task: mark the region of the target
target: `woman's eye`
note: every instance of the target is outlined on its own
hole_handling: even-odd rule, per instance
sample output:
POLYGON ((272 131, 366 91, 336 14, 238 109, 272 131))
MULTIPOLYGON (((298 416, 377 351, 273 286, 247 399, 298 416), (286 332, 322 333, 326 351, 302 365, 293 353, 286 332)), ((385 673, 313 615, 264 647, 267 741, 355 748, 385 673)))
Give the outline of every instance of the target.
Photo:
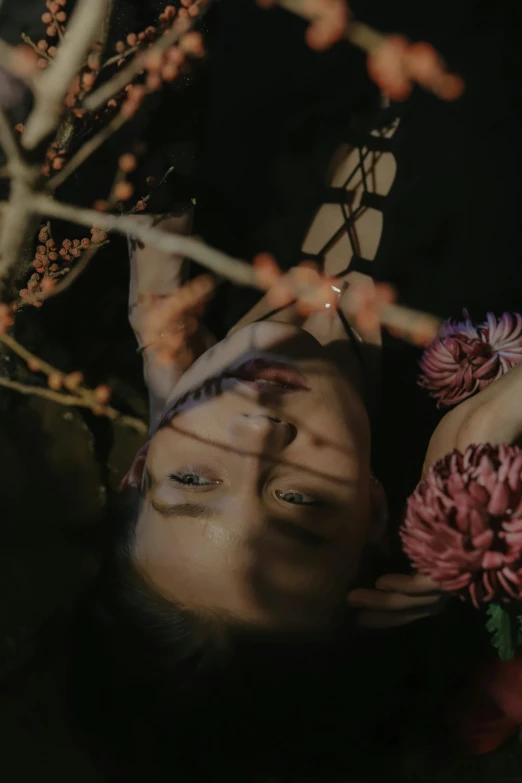
POLYGON ((317 505, 318 501, 311 497, 298 492, 293 491, 284 493, 279 491, 276 492, 277 497, 285 502, 293 505, 308 506, 317 505))
POLYGON ((219 483, 217 481, 208 479, 201 475, 196 473, 186 472, 187 473, 170 474, 170 479, 181 485, 199 487, 208 486, 219 483))

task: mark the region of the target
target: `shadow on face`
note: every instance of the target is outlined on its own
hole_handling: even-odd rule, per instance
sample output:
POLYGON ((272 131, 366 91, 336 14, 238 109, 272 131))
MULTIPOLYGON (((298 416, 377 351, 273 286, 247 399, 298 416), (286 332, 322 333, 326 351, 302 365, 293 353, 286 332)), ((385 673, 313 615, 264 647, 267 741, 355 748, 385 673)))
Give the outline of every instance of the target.
POLYGON ((359 571, 362 554, 371 529, 370 439, 368 418, 360 394, 347 373, 341 371, 313 338, 282 324, 263 324, 263 334, 236 334, 220 354, 207 359, 211 367, 196 363, 191 388, 185 390, 189 378, 170 402, 162 425, 150 441, 142 480, 143 500, 136 529, 135 554, 137 567, 160 593, 186 606, 212 608, 259 627, 293 629, 328 626, 343 610, 346 593, 359 571), (245 371, 236 369, 254 361, 264 368, 262 379, 245 380, 245 371), (269 364, 287 367, 285 378, 299 377, 303 381, 289 386, 273 381, 277 374, 269 364))

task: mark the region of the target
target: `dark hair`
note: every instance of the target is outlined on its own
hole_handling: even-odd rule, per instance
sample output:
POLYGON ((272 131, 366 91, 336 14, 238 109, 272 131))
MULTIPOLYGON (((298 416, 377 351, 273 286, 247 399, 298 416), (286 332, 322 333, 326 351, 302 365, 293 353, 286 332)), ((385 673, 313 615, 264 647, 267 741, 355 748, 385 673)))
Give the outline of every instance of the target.
POLYGON ((211 612, 196 612, 167 600, 158 594, 134 566, 133 544, 141 500, 138 490, 130 487, 119 497, 117 514, 112 518, 109 551, 98 576, 75 615, 69 684, 70 702, 78 727, 110 779, 161 781, 181 773, 184 780, 255 780, 262 776, 320 775, 323 780, 343 774, 360 772, 359 761, 368 777, 368 743, 373 740, 374 726, 391 708, 385 691, 392 681, 390 661, 382 647, 378 648, 380 678, 377 674, 375 639, 355 644, 353 634, 280 634, 242 626, 228 617, 211 612))

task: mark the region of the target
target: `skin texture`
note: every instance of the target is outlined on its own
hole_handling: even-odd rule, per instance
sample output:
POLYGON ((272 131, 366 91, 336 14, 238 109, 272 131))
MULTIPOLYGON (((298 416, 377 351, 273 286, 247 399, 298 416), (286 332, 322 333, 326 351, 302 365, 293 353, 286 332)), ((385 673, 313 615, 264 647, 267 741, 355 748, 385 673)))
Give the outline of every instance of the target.
MULTIPOLYGON (((356 577, 364 545, 371 533, 372 503, 369 420, 353 374, 353 358, 347 342, 334 339, 323 344, 304 328, 276 322, 263 322, 246 327, 202 356, 179 380, 166 404, 167 420, 151 440, 145 463, 146 496, 138 522, 136 551, 139 567, 162 593, 188 605, 213 608, 265 627, 316 627, 328 623, 344 605, 346 592, 356 577), (241 384, 224 382, 218 393, 206 383, 242 358, 253 355, 269 356, 292 364, 303 374, 307 388, 284 395, 261 393, 241 384), (186 508, 188 503, 205 509, 186 508)), ((324 338, 341 336, 328 315, 324 324, 316 316, 308 326, 324 338)))

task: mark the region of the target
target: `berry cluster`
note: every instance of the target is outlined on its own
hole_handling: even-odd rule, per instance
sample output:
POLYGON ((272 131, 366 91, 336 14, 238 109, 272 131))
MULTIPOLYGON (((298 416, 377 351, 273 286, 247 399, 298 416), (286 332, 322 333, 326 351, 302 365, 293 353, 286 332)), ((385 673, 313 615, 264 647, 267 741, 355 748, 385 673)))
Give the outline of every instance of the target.
POLYGON ((93 245, 99 245, 105 242, 107 238, 106 232, 95 228, 91 228, 91 238, 75 239, 71 240, 67 238, 63 240, 60 247, 51 236, 48 228, 44 226, 40 230, 38 237, 39 244, 36 249, 35 257, 32 264, 35 270, 28 280, 27 287, 20 290, 19 295, 22 300, 27 300, 24 304, 31 304, 37 307, 42 306, 42 301, 34 295, 48 292, 53 289, 59 279, 68 273, 72 264, 76 263, 82 255, 82 253, 93 245))

